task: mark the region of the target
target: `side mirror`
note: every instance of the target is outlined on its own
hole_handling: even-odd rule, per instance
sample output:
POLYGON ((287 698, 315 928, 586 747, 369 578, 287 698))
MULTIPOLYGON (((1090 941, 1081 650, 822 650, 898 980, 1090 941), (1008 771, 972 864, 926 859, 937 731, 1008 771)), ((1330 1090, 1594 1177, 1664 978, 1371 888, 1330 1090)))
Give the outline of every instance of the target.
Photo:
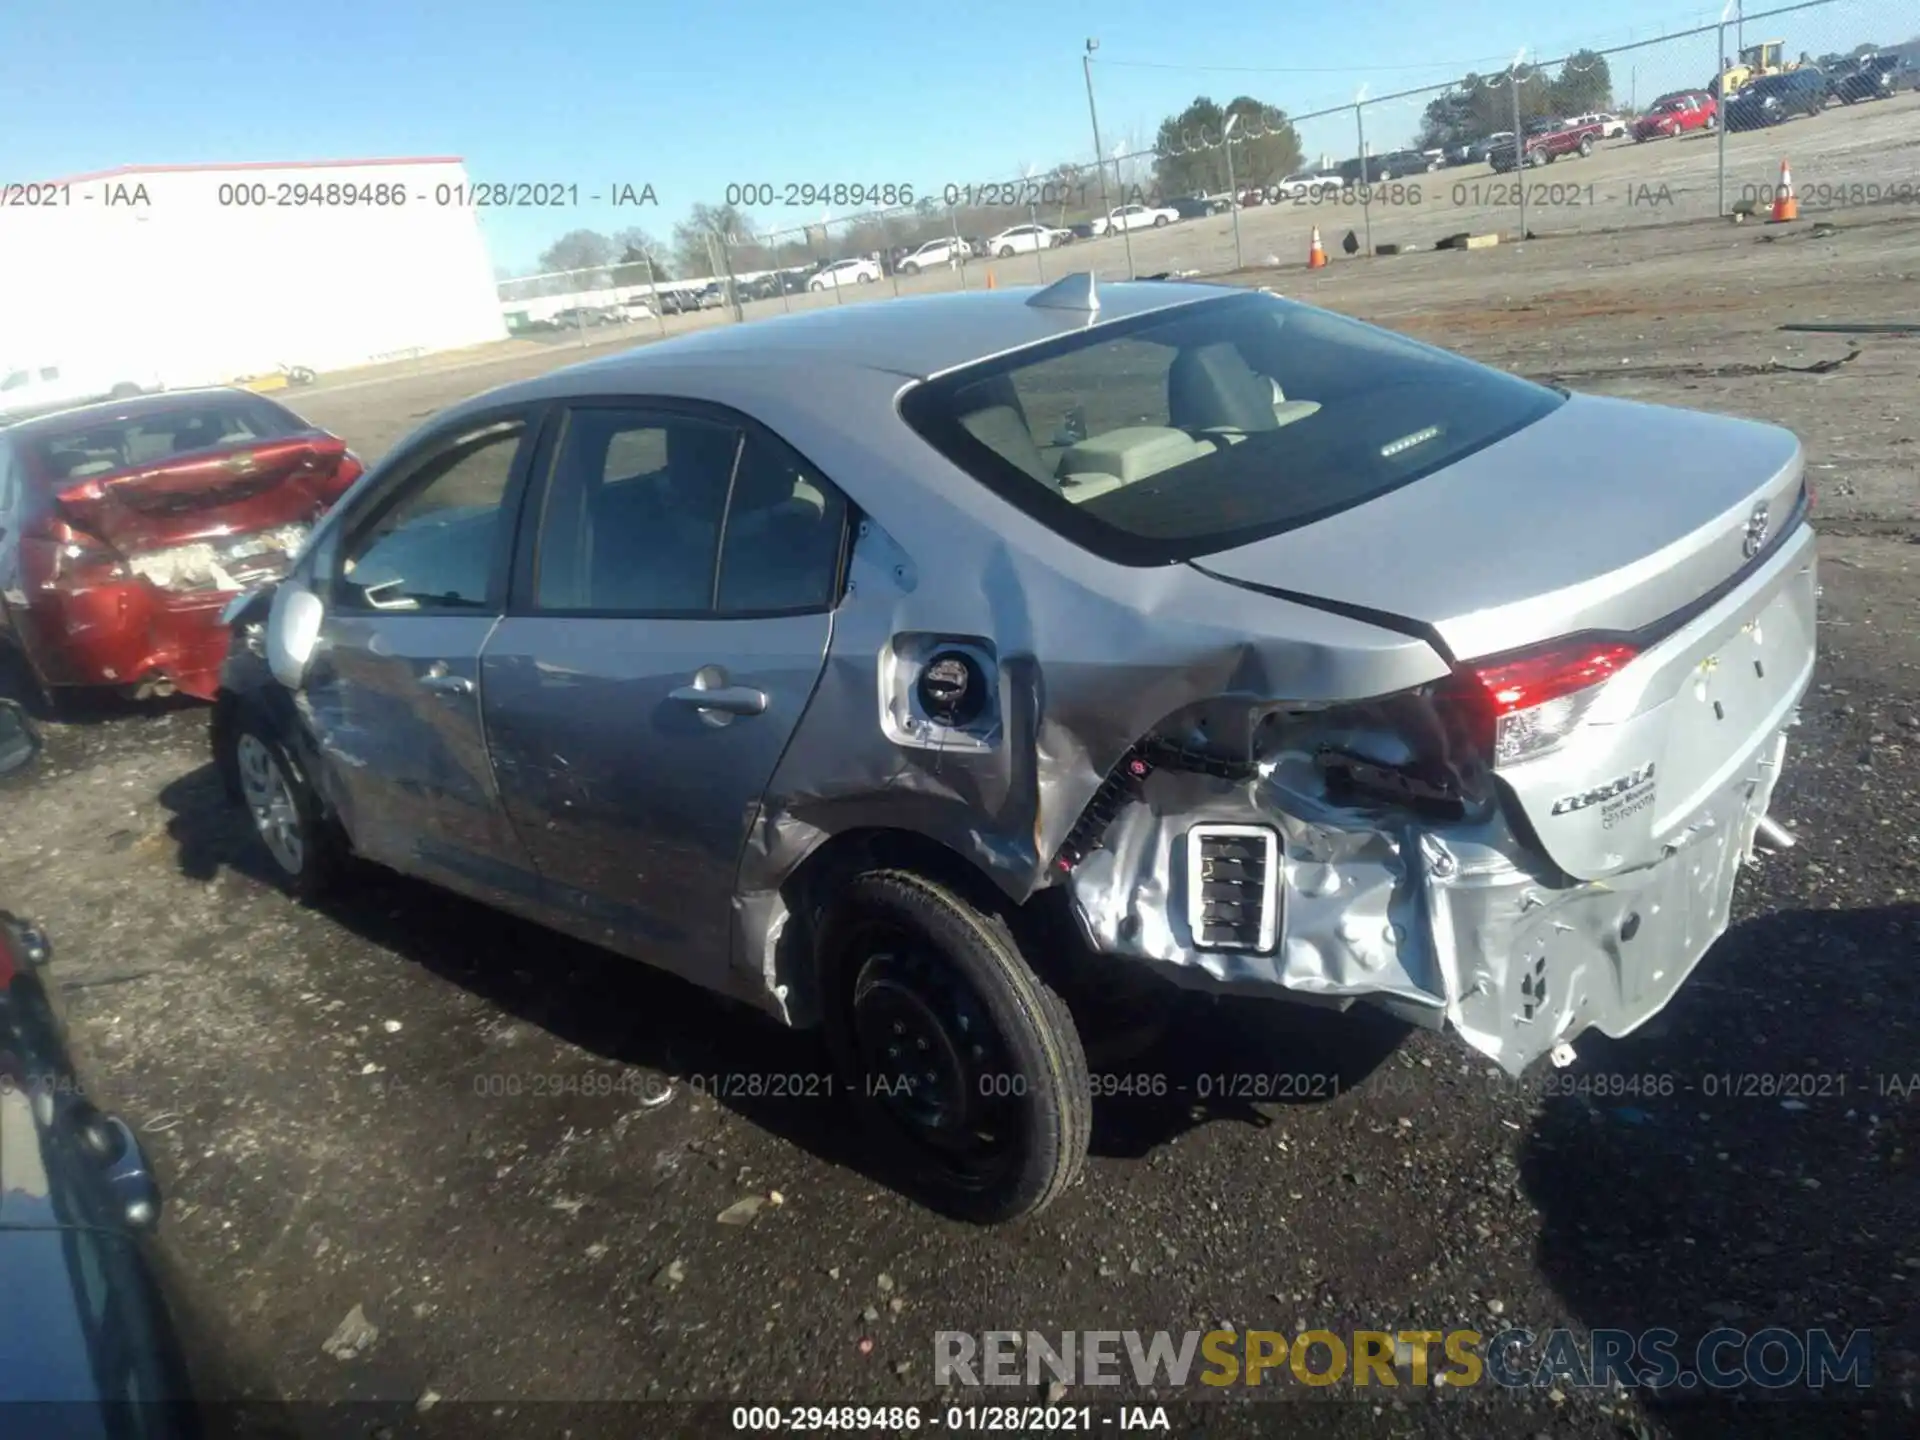
POLYGON ((43 747, 40 733, 25 709, 17 701, 0 699, 0 776, 8 776, 23 770, 34 762, 43 747))
POLYGON ((289 689, 297 691, 302 687, 307 668, 318 640, 324 613, 323 601, 300 580, 290 578, 279 586, 273 597, 266 626, 265 645, 268 665, 276 680, 289 689))
POLYGON ((1052 443, 1058 447, 1069 447, 1086 439, 1088 435, 1088 428, 1084 410, 1080 407, 1075 407, 1067 413, 1056 431, 1052 443))

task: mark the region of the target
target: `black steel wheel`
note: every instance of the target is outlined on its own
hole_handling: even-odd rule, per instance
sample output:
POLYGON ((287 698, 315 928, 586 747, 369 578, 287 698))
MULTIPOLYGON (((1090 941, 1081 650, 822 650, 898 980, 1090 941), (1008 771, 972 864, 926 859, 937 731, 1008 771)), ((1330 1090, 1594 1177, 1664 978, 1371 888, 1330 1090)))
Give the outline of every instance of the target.
POLYGON ((1084 1162, 1091 1126, 1091 1086, 1083 1047, 1067 1008, 1026 963, 1006 925, 943 885, 903 870, 874 870, 858 875, 841 891, 819 927, 818 944, 828 1042, 843 1082, 905 1190, 945 1214, 982 1224, 1002 1223, 1038 1213, 1074 1183, 1084 1162))

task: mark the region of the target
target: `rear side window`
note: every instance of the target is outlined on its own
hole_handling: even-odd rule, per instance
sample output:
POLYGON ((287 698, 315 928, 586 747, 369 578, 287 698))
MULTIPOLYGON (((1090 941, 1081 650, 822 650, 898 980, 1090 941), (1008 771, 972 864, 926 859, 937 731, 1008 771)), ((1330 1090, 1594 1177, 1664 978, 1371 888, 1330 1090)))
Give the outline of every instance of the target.
POLYGON ((923 384, 903 398, 902 417, 945 457, 1044 524, 1096 553, 1125 564, 1166 564, 1223 550, 1322 519, 1428 475, 1533 423, 1565 402, 1555 391, 1355 321, 1272 296, 1232 296, 1088 330, 923 384))

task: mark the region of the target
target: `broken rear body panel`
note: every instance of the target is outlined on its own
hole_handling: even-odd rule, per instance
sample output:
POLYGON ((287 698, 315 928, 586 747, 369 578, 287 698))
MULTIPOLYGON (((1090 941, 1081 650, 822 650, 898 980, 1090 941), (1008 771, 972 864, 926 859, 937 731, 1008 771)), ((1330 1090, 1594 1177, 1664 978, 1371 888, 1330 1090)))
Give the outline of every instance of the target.
MULTIPOLYGON (((75 475, 56 466, 47 458, 71 435, 113 431, 120 408, 103 405, 65 413, 13 433, 33 492, 18 554, 22 603, 13 618, 44 682, 58 687, 127 686, 212 699, 230 640, 219 613, 234 594, 282 575, 311 525, 357 476, 360 467, 337 438, 315 430, 227 443, 129 465, 124 455, 102 460, 75 475)), ((148 428, 166 423, 169 409, 231 402, 187 394, 134 401, 125 411, 148 428)))
POLYGON ((1815 591, 1812 531, 1805 527, 1764 569, 1642 659, 1657 681, 1644 691, 1643 708, 1611 724, 1594 724, 1576 763, 1555 755, 1538 764, 1619 774, 1606 784, 1566 790, 1567 781, 1501 778, 1488 804, 1442 819, 1385 798, 1338 793, 1321 758, 1330 746, 1392 745, 1392 732, 1356 735, 1349 709, 1288 714, 1258 752, 1256 774, 1240 781, 1154 770, 1071 880, 1075 907, 1096 950, 1146 960, 1180 983, 1248 994, 1283 990, 1321 1001, 1373 1000, 1418 1023, 1449 1026, 1512 1074, 1591 1025, 1618 1037, 1661 1009, 1726 925, 1736 869, 1749 852, 1781 769, 1787 727, 1812 675, 1815 591), (1194 945, 1187 845, 1192 825, 1205 822, 1271 825, 1279 831, 1280 909, 1272 950, 1201 950, 1194 945), (1594 878, 1578 879, 1554 863, 1515 797, 1522 789, 1543 798, 1558 849, 1587 861, 1594 878))

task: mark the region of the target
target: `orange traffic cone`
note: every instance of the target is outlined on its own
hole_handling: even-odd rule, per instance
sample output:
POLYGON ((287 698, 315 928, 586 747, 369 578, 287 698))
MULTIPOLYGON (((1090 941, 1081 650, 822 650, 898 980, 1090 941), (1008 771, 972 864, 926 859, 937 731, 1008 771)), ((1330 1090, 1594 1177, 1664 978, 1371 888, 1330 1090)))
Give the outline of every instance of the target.
POLYGON ((1328 258, 1322 243, 1318 228, 1313 227, 1310 248, 1307 264, 1308 269, 1327 267, 1328 258))
POLYGON ((986 289, 992 290, 997 288, 997 284, 993 273, 989 270, 986 277, 986 289))
POLYGON ((1771 214, 1771 222, 1776 223, 1793 221, 1798 219, 1797 199, 1794 194, 1788 161, 1783 157, 1780 168, 1780 174, 1771 214))

